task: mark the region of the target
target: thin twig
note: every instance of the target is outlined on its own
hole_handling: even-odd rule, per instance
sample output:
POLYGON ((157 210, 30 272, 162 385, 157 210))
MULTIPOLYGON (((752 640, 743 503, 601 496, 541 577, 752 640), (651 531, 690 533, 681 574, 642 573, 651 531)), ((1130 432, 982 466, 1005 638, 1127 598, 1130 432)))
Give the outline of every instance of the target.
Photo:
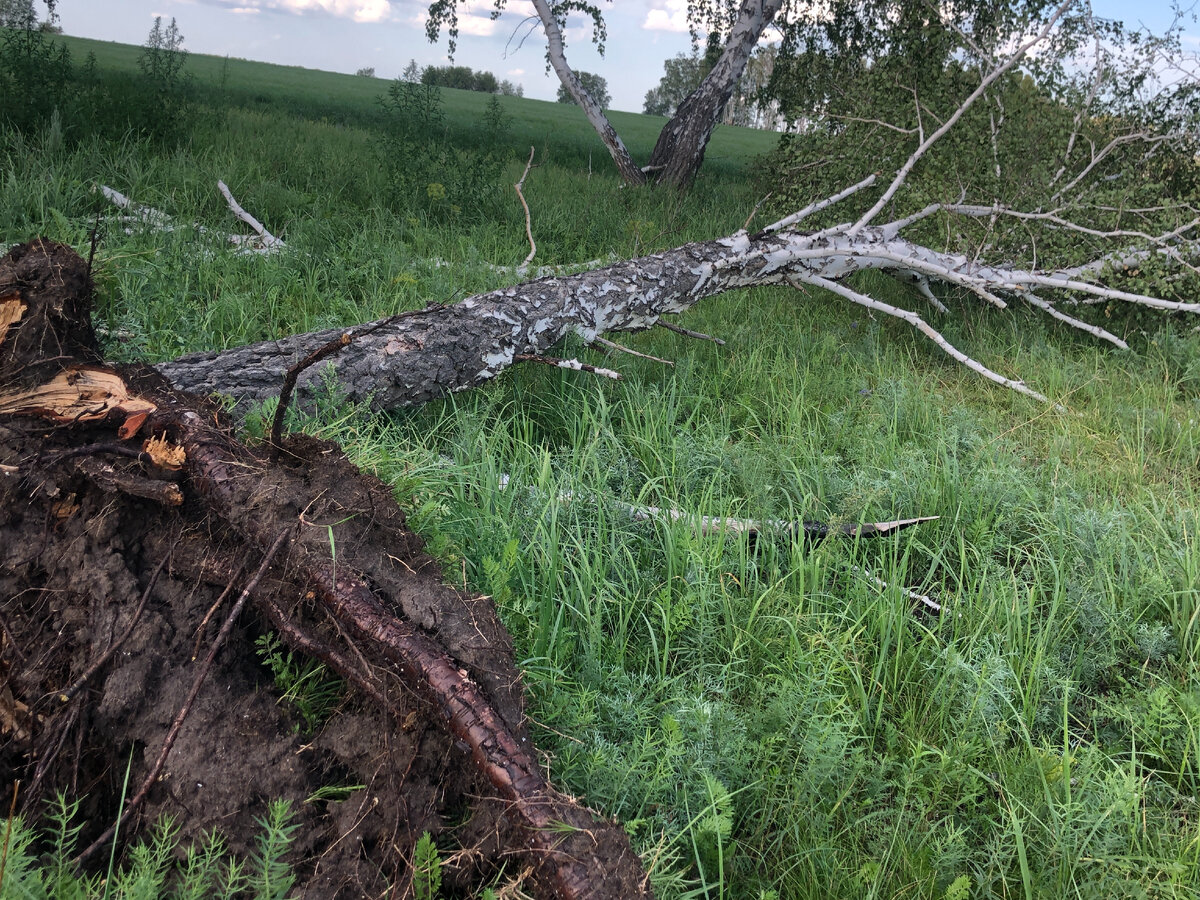
POLYGON ((725 346, 727 341, 700 332, 687 329, 661 319, 658 319, 655 324, 668 330, 692 338, 712 342, 720 346, 725 346))
POLYGON ((1029 292, 1021 293, 1023 299, 1031 305, 1043 310, 1056 319, 1090 334, 1096 337, 1107 341, 1123 350, 1130 349, 1125 341, 1101 327, 1075 318, 1060 311, 1050 303, 1029 292))
POLYGON ((98 241, 99 225, 101 213, 99 206, 97 206, 95 221, 91 231, 89 251, 86 270, 88 279, 90 279, 98 241))
POLYGON ((673 361, 661 358, 634 350, 607 339, 600 337, 593 338, 593 343, 600 345, 615 351, 626 353, 630 355, 664 364, 668 366, 674 367, 675 363, 673 361))
POLYGON ((622 380, 621 374, 615 371, 583 363, 575 359, 563 359, 532 354, 518 354, 513 357, 514 361, 527 362, 535 362, 567 369, 586 372, 617 380, 622 380))
POLYGON ((216 611, 234 589, 238 579, 244 570, 244 563, 234 574, 232 579, 206 613, 196 630, 196 638, 191 657, 193 661, 198 657, 200 645, 203 638, 204 629, 216 611))
POLYGON ((741 231, 746 232, 761 206, 773 195, 773 191, 769 192, 755 204, 743 225, 741 231))
POLYGON ((156 761, 136 794, 121 813, 115 822, 77 857, 76 864, 82 863, 110 840, 117 831, 140 806, 157 780, 186 718, 205 681, 219 650, 224 643, 250 594, 254 591, 288 536, 289 529, 283 529, 265 555, 256 573, 243 590, 223 624, 195 678, 188 695, 170 727, 156 761))
POLYGON ((533 260, 536 254, 536 246, 532 234, 530 209, 522 191, 525 180, 529 173, 534 159, 535 147, 531 146, 530 155, 520 179, 514 185, 517 194, 524 209, 525 216, 526 232, 531 249, 527 256, 518 268, 518 272, 523 272, 533 260))

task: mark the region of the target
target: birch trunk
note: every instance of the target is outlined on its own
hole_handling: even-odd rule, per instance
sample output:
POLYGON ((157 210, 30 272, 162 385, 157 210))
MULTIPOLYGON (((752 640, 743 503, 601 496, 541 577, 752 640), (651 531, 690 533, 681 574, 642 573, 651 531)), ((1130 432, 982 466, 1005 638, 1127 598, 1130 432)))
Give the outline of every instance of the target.
MULTIPOLYGON (((907 322, 947 353, 986 378, 1042 401, 1047 399, 1015 378, 1000 375, 953 347, 918 314, 865 297, 843 284, 849 274, 874 268, 926 289, 934 281, 966 289, 995 307, 1007 306, 1001 295, 1043 301, 1039 308, 1054 307, 1037 294, 1043 291, 1066 291, 1095 300, 1127 302, 1165 310, 1200 312, 1200 304, 1156 299, 1080 280, 1076 270, 1027 270, 986 264, 964 256, 932 250, 900 237, 899 231, 920 216, 878 226, 841 225, 810 234, 790 230, 800 218, 874 182, 873 176, 832 198, 813 205, 753 236, 741 231, 720 240, 693 243, 660 253, 568 276, 548 277, 470 297, 453 306, 434 306, 348 329, 329 329, 232 349, 188 355, 156 367, 178 387, 193 392, 226 394, 245 404, 276 397, 291 366, 348 332, 350 344, 328 363, 348 400, 365 401, 380 409, 419 405, 444 394, 478 387, 521 359, 538 358, 572 333, 589 342, 609 332, 636 332, 655 326, 662 316, 684 312, 703 299, 735 289, 759 285, 819 286, 851 302, 907 322)), ((301 404, 311 400, 324 381, 324 371, 315 367, 301 375, 296 391, 301 404)), ((1107 340, 1113 336, 1101 330, 1067 316, 1071 323, 1107 340)))
POLYGON ((559 79, 582 109, 608 150, 624 181, 631 184, 642 184, 646 182, 645 173, 639 168, 599 105, 583 86, 579 79, 566 61, 561 29, 546 0, 533 0, 533 4, 543 24, 547 39, 548 58, 559 79))
POLYGON ((760 2, 744 2, 721 57, 696 90, 681 103, 675 114, 662 130, 646 170, 655 174, 657 181, 683 187, 690 185, 703 162, 706 146, 742 75, 759 38, 781 8, 783 0, 760 0, 760 2))

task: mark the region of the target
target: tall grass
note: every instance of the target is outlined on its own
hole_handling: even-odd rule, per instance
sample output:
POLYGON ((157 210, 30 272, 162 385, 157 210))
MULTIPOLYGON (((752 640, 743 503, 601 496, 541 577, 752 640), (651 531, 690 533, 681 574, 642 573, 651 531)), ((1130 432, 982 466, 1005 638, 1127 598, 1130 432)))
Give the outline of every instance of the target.
MULTIPOLYGON (((1200 338, 1185 322, 1153 321, 1126 355, 1095 345, 1031 313, 991 311, 951 295, 946 337, 992 367, 1017 372, 1068 408, 1041 407, 973 376, 906 329, 822 294, 758 289, 705 302, 685 324, 728 340, 722 349, 658 331, 628 339, 637 349, 676 360, 675 369, 623 356, 603 361, 627 375, 617 385, 543 367, 513 370, 485 388, 411 411, 374 415, 330 399, 295 424, 343 443, 358 463, 388 480, 437 555, 495 601, 516 642, 536 737, 557 783, 627 825, 662 897, 1195 897, 1200 895, 1197 758, 1200 748, 1200 566, 1197 455, 1200 429, 1200 338), (699 514, 846 522, 938 514, 939 520, 879 541, 804 543, 790 535, 700 537, 690 520, 634 522, 630 502, 699 514), (916 608, 903 589, 934 595, 945 607, 937 618, 916 608)), ((11 242, 40 232, 83 249, 100 203, 89 188, 103 181, 186 222, 234 228, 213 186, 218 176, 293 249, 274 258, 238 258, 191 232, 126 234, 109 224, 97 249, 100 316, 110 357, 153 360, 455 300, 504 282, 488 265, 519 262, 526 251, 519 205, 467 225, 388 206, 371 117, 306 118, 307 74, 287 73, 289 86, 259 82, 263 96, 300 97, 294 105, 232 103, 179 150, 163 154, 132 142, 50 146, 46 135, 4 137, 0 233, 11 242)), ((542 263, 639 254, 737 229, 757 200, 735 167, 715 168, 689 193, 622 190, 598 159, 589 175, 580 152, 553 152, 526 184, 542 263)), ((546 128, 550 111, 526 101, 510 108, 518 136, 546 128)), ((859 286, 903 305, 914 298, 869 276, 859 286)), ((522 166, 514 149, 505 184, 522 166)), ((563 352, 603 359, 574 345, 563 352)))

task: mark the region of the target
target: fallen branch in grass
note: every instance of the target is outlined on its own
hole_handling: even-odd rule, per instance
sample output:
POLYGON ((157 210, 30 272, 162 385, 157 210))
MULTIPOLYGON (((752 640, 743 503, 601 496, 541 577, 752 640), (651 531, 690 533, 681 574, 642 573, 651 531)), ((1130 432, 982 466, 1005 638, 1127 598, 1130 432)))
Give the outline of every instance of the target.
POLYGON ((531 218, 529 206, 523 194, 523 186, 533 164, 535 148, 531 146, 529 158, 519 180, 515 183, 514 187, 524 210, 526 235, 530 245, 530 252, 516 270, 519 274, 524 275, 528 270, 529 265, 536 255, 537 249, 532 233, 531 218))
POLYGON ((256 252, 265 253, 284 249, 285 245, 283 241, 272 234, 265 228, 261 222, 243 209, 233 196, 228 187, 223 181, 218 180, 217 184, 220 191, 225 198, 232 213, 239 219, 251 227, 256 232, 256 246, 247 246, 244 239, 236 239, 241 236, 229 235, 230 242, 241 244, 244 252, 256 252))
MULTIPOLYGON (((907 588, 898 588, 907 598, 920 604, 923 609, 936 614, 940 614, 944 608, 942 604, 928 596, 907 588)), ((851 571, 862 576, 883 590, 887 590, 891 587, 888 582, 880 578, 869 571, 855 565, 851 571)))
POLYGON ((120 192, 105 185, 95 188, 111 202, 128 213, 118 218, 128 235, 140 230, 169 233, 184 228, 200 234, 214 236, 223 243, 235 246, 237 254, 254 254, 261 255, 275 253, 286 249, 285 241, 272 235, 260 221, 246 211, 236 200, 225 183, 218 180, 218 188, 226 200, 231 212, 255 231, 255 235, 243 235, 216 231, 200 224, 182 226, 176 225, 170 215, 156 208, 136 203, 120 192))

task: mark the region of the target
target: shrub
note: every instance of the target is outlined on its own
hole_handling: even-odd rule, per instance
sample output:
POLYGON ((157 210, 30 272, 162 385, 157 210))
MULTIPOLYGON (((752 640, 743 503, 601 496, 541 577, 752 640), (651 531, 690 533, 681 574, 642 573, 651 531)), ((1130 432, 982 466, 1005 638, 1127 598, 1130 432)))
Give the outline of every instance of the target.
POLYGON ((495 215, 500 192, 500 176, 509 154, 502 147, 506 141, 508 122, 498 98, 492 97, 482 121, 459 147, 454 144, 445 125, 440 89, 427 83, 414 84, 397 79, 390 87, 387 95, 381 100, 386 120, 385 134, 380 143, 384 167, 388 173, 392 204, 401 211, 420 212, 437 219, 460 219, 477 220, 495 215))

